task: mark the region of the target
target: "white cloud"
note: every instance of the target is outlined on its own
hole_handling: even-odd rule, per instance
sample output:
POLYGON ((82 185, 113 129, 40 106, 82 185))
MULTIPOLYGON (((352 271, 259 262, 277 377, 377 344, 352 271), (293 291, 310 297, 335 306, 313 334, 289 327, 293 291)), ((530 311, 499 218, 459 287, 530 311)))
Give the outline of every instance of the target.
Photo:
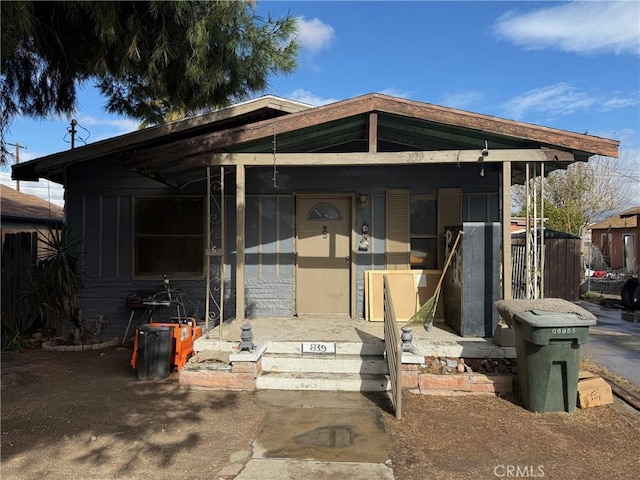
POLYGON ((586 110, 595 104, 597 100, 593 97, 582 91, 566 83, 559 83, 528 91, 507 101, 504 106, 504 110, 507 116, 517 119, 521 119, 531 113, 552 113, 558 115, 568 115, 580 110, 586 110))
POLYGON ((136 131, 141 122, 139 120, 114 118, 98 117, 87 115, 78 116, 78 125, 81 127, 77 129, 81 138, 86 138, 81 134, 86 134, 82 127, 86 128, 87 130, 91 131, 90 127, 95 127, 98 132, 95 136, 88 138, 92 141, 97 141, 136 131))
POLYGON ((316 106, 320 106, 338 101, 338 99, 332 98, 323 98, 319 96, 315 95, 308 91, 303 89, 296 89, 290 94, 286 97, 292 100, 316 106))
POLYGON ((616 110, 614 109, 624 108, 636 105, 639 103, 638 95, 626 97, 614 96, 602 102, 602 110, 605 111, 616 110))
POLYGON ((461 92, 445 94, 442 100, 441 99, 441 104, 449 107, 461 109, 465 109, 470 107, 482 100, 483 96, 482 92, 474 91, 464 91, 466 92, 461 92))
POLYGON ((386 95, 402 98, 410 99, 411 97, 411 91, 401 90, 393 87, 389 87, 380 91, 379 93, 386 95))
POLYGON ((302 48, 306 49, 312 53, 316 53, 324 49, 329 48, 335 39, 335 32, 332 26, 323 23, 320 19, 316 18, 307 21, 303 16, 297 18, 297 30, 296 39, 302 48))
POLYGON ((528 115, 538 113, 549 114, 555 116, 572 114, 581 111, 587 111, 593 108, 599 111, 607 111, 638 105, 638 97, 637 93, 626 97, 616 93, 606 95, 586 92, 568 83, 561 82, 531 90, 508 100, 503 106, 504 113, 508 118, 521 119, 528 115))
POLYGON ((499 38, 504 38, 528 49, 558 49, 562 51, 583 54, 610 53, 640 55, 640 3, 633 1, 604 2, 600 1, 575 1, 556 6, 543 8, 525 13, 511 11, 499 18, 494 26, 494 33, 499 38))

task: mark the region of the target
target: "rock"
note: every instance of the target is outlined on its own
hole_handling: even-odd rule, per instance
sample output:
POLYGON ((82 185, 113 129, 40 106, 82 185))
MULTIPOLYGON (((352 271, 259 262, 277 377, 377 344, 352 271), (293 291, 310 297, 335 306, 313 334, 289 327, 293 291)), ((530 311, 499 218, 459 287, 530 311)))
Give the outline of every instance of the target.
POLYGON ((458 364, 458 361, 456 360, 447 359, 446 362, 446 366, 450 368, 456 368, 458 364))
POLYGON ((460 373, 464 373, 465 371, 465 367, 464 363, 459 363, 457 366, 457 371, 460 373))
POLYGON ((232 463, 239 463, 243 462, 249 458, 251 454, 251 452, 246 450, 242 450, 232 453, 229 457, 229 462, 232 463))

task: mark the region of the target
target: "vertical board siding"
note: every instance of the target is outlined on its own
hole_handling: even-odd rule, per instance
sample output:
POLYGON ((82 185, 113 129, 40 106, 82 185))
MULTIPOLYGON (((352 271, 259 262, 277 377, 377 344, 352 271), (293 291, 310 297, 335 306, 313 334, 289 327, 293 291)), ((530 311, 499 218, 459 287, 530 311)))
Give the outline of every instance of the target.
POLYGON ((279 266, 278 276, 282 278, 293 278, 294 249, 293 236, 294 235, 293 228, 293 201, 291 196, 278 196, 278 249, 279 253, 278 268, 279 266))
POLYGON ((113 196, 101 196, 101 238, 100 259, 101 263, 100 268, 100 278, 110 279, 117 278, 116 266, 118 265, 118 250, 117 248, 119 240, 117 236, 119 230, 117 222, 118 218, 118 213, 117 208, 118 204, 117 197, 113 196))
MULTIPOLYGON (((476 165, 449 166, 331 167, 278 168, 278 190, 271 185, 272 169, 259 167, 247 169, 247 208, 246 227, 247 263, 245 271, 249 313, 271 316, 291 315, 293 311, 294 269, 294 192, 322 192, 329 185, 332 192, 349 194, 364 193, 369 195, 369 206, 356 212, 356 247, 363 221, 369 220, 369 250, 356 255, 357 278, 356 283, 357 315, 364 318, 364 270, 386 268, 386 190, 403 189, 417 194, 434 193, 439 186, 460 187, 466 192, 491 194, 498 191, 498 176, 487 171, 485 177, 478 177, 476 165)), ((67 217, 72 233, 84 242, 82 249, 86 275, 86 287, 81 294, 83 311, 91 321, 103 314, 110 320, 103 333, 124 333, 130 312, 126 306, 126 295, 132 291, 158 288, 158 280, 132 279, 133 240, 132 221, 132 198, 138 196, 204 195, 204 182, 196 182, 180 191, 139 175, 125 167, 120 157, 112 157, 73 165, 68 170, 67 217), (100 259, 99 244, 102 244, 102 263, 100 259), (98 204, 101 195, 103 199, 102 209, 98 204)), ((225 316, 233 316, 235 309, 236 230, 234 180, 230 180, 225 208, 226 259, 225 298, 225 316)), ((204 280, 178 280, 180 287, 186 289, 194 310, 204 315, 204 280)), ((402 235, 400 257, 393 262, 409 266, 408 206, 406 206, 406 235, 402 235)))
POLYGON ((266 197, 262 196, 260 200, 261 210, 261 237, 259 242, 260 246, 260 262, 262 267, 261 278, 273 278, 277 277, 277 256, 278 224, 277 197, 266 197))
POLYGON ((84 222, 83 227, 84 237, 83 242, 84 264, 84 270, 86 275, 92 278, 99 278, 100 262, 100 252, 99 250, 101 242, 100 231, 100 198, 96 195, 88 195, 84 197, 84 209, 83 216, 84 222))
POLYGON ((259 261, 260 247, 259 249, 260 235, 259 204, 260 197, 256 196, 246 196, 246 215, 245 238, 245 272, 246 278, 255 278, 259 277, 260 271, 259 261))
POLYGON ((119 278, 127 279, 131 278, 133 272, 132 259, 133 238, 132 221, 132 204, 131 197, 123 196, 118 197, 119 213, 119 223, 118 227, 119 232, 118 243, 119 278))

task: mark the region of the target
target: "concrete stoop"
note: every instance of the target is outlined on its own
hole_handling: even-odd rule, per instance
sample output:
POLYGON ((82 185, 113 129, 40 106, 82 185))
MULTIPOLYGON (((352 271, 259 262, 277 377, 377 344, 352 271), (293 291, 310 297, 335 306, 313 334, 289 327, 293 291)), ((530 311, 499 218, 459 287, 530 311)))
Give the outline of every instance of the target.
POLYGON ((207 365, 187 364, 179 374, 179 385, 219 389, 238 390, 268 389, 277 390, 359 391, 385 391, 390 389, 387 364, 382 354, 384 345, 353 342, 335 343, 336 354, 302 354, 301 343, 291 342, 275 342, 258 349, 252 355, 247 352, 229 354, 230 365, 220 364, 207 365))
MULTIPOLYGON (((179 382, 181 386, 199 387, 223 390, 245 390, 356 391, 383 392, 391 389, 387 362, 384 356, 384 342, 335 342, 335 354, 302 354, 302 342, 270 342, 256 347, 253 352, 237 352, 237 343, 208 340, 200 343, 200 348, 228 353, 229 363, 209 363, 195 364, 190 362, 180 371, 179 382)), ((402 387, 423 394, 445 395, 458 394, 489 394, 510 393, 513 375, 469 373, 444 375, 423 373, 425 356, 404 353, 403 357, 402 374, 402 387)))

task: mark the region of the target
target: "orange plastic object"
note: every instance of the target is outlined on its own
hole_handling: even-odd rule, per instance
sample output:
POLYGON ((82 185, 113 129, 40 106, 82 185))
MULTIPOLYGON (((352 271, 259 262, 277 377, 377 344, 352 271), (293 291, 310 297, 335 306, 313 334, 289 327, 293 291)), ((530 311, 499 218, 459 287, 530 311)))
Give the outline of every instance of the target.
MULTIPOLYGON (((161 326, 173 328, 173 343, 172 364, 179 372, 194 353, 193 344, 196 339, 202 336, 203 332, 201 327, 197 325, 195 319, 190 317, 180 321, 176 318, 172 318, 169 323, 148 323, 149 326, 161 326), (171 323, 171 320, 175 320, 175 323, 171 323)), ((138 337, 139 331, 136 329, 133 354, 130 363, 133 368, 137 370, 138 366, 138 337)))

